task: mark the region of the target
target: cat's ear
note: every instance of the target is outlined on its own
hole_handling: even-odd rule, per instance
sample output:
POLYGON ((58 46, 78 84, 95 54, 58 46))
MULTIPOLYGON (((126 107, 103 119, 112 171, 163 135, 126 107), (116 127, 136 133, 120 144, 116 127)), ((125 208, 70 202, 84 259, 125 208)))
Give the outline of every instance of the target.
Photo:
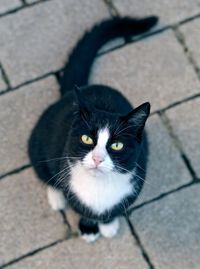
POLYGON ((76 86, 74 86, 74 90, 76 97, 76 104, 78 107, 78 109, 80 113, 84 118, 88 118, 90 114, 93 110, 93 108, 92 104, 87 101, 82 92, 81 89, 76 86))
POLYGON ((147 119, 150 113, 150 103, 146 102, 134 109, 126 115, 121 117, 121 120, 128 123, 129 124, 133 127, 136 133, 137 138, 140 140, 141 140, 143 130, 147 119))

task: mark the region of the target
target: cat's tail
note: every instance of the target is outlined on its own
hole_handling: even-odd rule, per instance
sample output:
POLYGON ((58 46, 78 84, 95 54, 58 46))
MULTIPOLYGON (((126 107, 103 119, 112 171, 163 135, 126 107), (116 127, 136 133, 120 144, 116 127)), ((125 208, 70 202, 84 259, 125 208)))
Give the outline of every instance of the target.
POLYGON ((96 25, 92 28, 90 32, 85 33, 71 53, 68 62, 65 67, 63 75, 61 81, 61 95, 63 95, 74 87, 74 85, 81 86, 87 85, 89 77, 91 67, 98 51, 104 44, 111 40, 115 38, 121 37, 125 37, 137 35, 147 32, 149 30, 157 23, 158 19, 156 16, 150 16, 150 17, 139 19, 127 18, 129 17, 121 18, 109 19, 102 22, 96 25))

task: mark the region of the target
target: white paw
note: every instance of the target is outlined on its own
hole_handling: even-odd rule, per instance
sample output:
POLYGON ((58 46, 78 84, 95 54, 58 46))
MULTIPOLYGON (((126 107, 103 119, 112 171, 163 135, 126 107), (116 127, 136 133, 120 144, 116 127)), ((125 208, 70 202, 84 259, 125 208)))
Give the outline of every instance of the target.
POLYGON ((63 193, 60 191, 49 186, 47 189, 47 193, 48 201, 50 205, 53 210, 61 210, 65 209, 66 205, 66 200, 63 193))
POLYGON ((117 233, 119 229, 119 221, 117 217, 116 219, 115 219, 111 222, 107 224, 99 224, 99 228, 100 232, 103 236, 107 238, 111 238, 115 236, 117 233))
POLYGON ((91 243, 95 241, 99 238, 100 234, 98 233, 94 234, 93 233, 89 234, 85 234, 81 235, 81 238, 87 242, 87 243, 91 243))

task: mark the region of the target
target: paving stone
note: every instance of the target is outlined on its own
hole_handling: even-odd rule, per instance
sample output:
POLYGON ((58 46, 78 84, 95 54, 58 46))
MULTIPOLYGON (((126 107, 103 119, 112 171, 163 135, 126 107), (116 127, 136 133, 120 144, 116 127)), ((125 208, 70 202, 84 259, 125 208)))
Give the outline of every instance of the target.
POLYGON ((101 269, 110 268, 127 269, 134 268, 143 269, 147 269, 148 267, 146 263, 143 259, 141 253, 129 231, 127 225, 125 228, 125 222, 123 226, 123 231, 120 235, 113 239, 101 239, 93 244, 88 244, 79 238, 69 240, 57 245, 38 254, 32 257, 30 257, 8 268, 13 269, 18 269, 16 268, 24 269, 35 268, 52 269, 57 268, 61 269, 70 268, 77 269, 81 268, 94 269, 101 269))
POLYGON ((31 3, 40 2, 40 0, 26 0, 26 3, 30 3, 31 5, 31 3))
POLYGON ((191 181, 191 177, 180 156, 167 132, 166 128, 163 126, 161 121, 157 115, 153 115, 155 116, 150 117, 147 124, 147 130, 149 142, 149 161, 148 165, 146 181, 143 189, 135 204, 135 205, 159 196, 160 194, 176 188, 186 183, 191 181))
POLYGON ((19 0, 0 0, 0 13, 3 13, 8 11, 12 9, 18 8, 18 7, 22 6, 22 2, 19 0))
POLYGON ((29 162, 27 155, 27 142, 31 131, 38 118, 46 108, 58 98, 58 85, 53 77, 49 77, 49 78, 33 83, 11 93, 1 96, 0 101, 0 141, 1 139, 0 156, 1 161, 0 164, 0 174, 5 173, 29 162))
POLYGON ((27 169, 27 170, 16 175, 10 176, 5 179, 0 181, 0 199, 1 203, 0 212, 0 217, 1 221, 0 228, 1 240, 2 244, 0 246, 0 265, 45 245, 47 245, 66 236, 66 228, 63 224, 61 216, 49 208, 46 197, 46 189, 42 187, 36 178, 31 169, 27 169))
POLYGON ((97 83, 103 83, 122 90, 128 98, 134 105, 138 105, 142 102, 150 101, 152 105, 152 111, 162 108, 177 100, 182 99, 195 93, 199 92, 200 88, 199 82, 193 69, 188 62, 181 47, 178 43, 172 31, 168 31, 164 33, 144 40, 140 42, 129 45, 98 58, 94 65, 93 71, 91 77, 91 81, 97 83))
POLYGON ((200 139, 199 141, 200 133, 200 123, 199 119, 200 107, 200 98, 193 100, 185 103, 181 105, 167 111, 167 115, 170 120, 171 123, 175 133, 178 137, 186 154, 189 158, 191 162, 191 163, 199 177, 200 177, 200 150, 199 152, 200 144, 200 139))
POLYGON ((0 92, 6 89, 7 87, 3 79, 2 72, 2 71, 0 67, 0 92))
POLYGON ((199 235, 200 229, 199 225, 200 221, 200 186, 199 184, 170 195, 158 201, 148 205, 136 211, 132 215, 132 222, 139 235, 140 239, 150 257, 150 258, 156 269, 167 269, 171 268, 176 269, 186 269, 190 268, 195 269, 199 269, 200 257, 199 253, 200 245, 199 235))
POLYGON ((44 1, 42 0, 26 0, 26 3, 30 4, 38 2, 37 3, 44 1))
POLYGON ((103 1, 96 0, 92 1, 88 0, 74 4, 74 0, 55 0, 53 1, 46 1, 12 15, 1 19, 0 30, 1 39, 0 44, 1 49, 0 54, 0 58, 3 61, 12 85, 15 86, 25 81, 27 81, 46 73, 57 70, 62 67, 66 61, 69 52, 86 29, 90 28, 95 22, 100 21, 104 18, 109 16, 107 8, 103 1))
POLYGON ((200 29, 199 25, 200 23, 200 19, 197 19, 180 27, 180 31, 184 34, 185 38, 186 45, 187 45, 189 49, 192 53, 194 59, 197 63, 200 69, 200 49, 199 51, 200 43, 200 29))
POLYGON ((155 15, 159 16, 160 20, 160 25, 163 25, 175 23, 188 17, 199 13, 199 4, 197 0, 193 0, 189 1, 185 0, 180 1, 178 0, 174 1, 166 0, 162 1, 156 0, 152 1, 146 0, 141 1, 133 0, 123 0, 125 1, 117 0, 113 0, 113 2, 115 6, 122 16, 123 15, 136 16, 136 17, 140 16, 141 17, 149 15, 155 15))

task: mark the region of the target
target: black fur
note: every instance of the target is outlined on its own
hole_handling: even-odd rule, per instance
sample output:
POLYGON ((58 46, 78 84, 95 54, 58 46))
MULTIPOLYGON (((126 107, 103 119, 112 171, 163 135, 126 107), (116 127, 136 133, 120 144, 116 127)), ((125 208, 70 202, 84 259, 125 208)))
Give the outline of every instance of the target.
MULTIPOLYGON (((133 110, 132 106, 124 96, 116 90, 106 86, 100 85, 87 86, 88 79, 91 66, 98 51, 102 45, 111 39, 121 36, 133 35, 140 34, 149 30, 157 21, 157 17, 150 17, 145 19, 139 20, 129 18, 108 20, 94 27, 90 32, 85 34, 73 51, 65 68, 61 88, 62 98, 45 111, 34 128, 29 141, 29 155, 33 166, 40 179, 47 184, 55 187, 63 191, 69 204, 79 213, 84 217, 95 221, 108 222, 117 216, 124 213, 124 206, 127 207, 133 203, 137 197, 141 189, 144 182, 147 159, 147 144, 146 137, 143 133, 144 126, 150 111, 150 104, 146 103, 133 110), (132 179, 135 184, 136 192, 129 196, 124 198, 123 202, 114 206, 109 212, 105 212, 100 215, 95 214, 92 209, 83 204, 78 198, 68 187, 68 183, 70 178, 70 174, 58 173, 64 168, 68 167, 68 163, 64 156, 78 156, 81 161, 86 153, 91 150, 91 146, 87 146, 80 142, 80 136, 83 134, 88 134, 93 137, 95 143, 98 128, 110 125, 110 131, 112 135, 112 141, 108 141, 107 150, 116 167, 122 173, 126 173, 125 169, 132 170, 136 165, 136 161, 139 165, 138 170, 138 176, 132 179), (124 142, 125 147, 121 152, 115 153, 110 150, 110 145, 115 139, 119 139, 124 142), (78 85, 80 89, 74 91, 74 85, 78 85)), ((76 162, 72 157, 71 162, 76 162)))
POLYGON ((99 233, 99 229, 97 223, 97 222, 92 221, 88 219, 82 218, 81 217, 79 224, 79 228, 81 232, 82 236, 84 234, 95 234, 99 233))

